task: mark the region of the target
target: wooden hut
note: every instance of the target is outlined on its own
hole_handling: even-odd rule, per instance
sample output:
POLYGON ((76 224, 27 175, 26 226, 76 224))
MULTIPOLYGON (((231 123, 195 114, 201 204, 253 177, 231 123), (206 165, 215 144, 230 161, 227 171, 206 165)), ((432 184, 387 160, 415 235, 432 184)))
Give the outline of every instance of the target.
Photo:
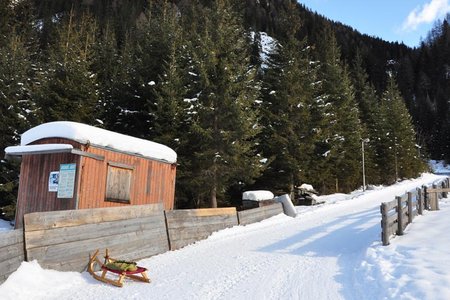
POLYGON ((81 209, 157 203, 163 203, 164 209, 173 210, 177 154, 167 146, 141 139, 74 122, 61 121, 42 124, 27 131, 21 136, 21 145, 5 148, 6 156, 22 156, 16 215, 16 228, 22 228, 24 214, 34 212, 81 209))

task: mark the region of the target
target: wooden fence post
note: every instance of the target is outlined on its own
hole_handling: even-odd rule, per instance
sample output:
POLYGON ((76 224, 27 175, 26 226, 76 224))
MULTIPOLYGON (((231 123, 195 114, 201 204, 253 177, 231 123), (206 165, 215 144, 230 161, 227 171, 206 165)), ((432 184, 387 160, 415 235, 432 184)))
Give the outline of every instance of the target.
MULTIPOLYGON (((433 195, 431 203, 432 207, 432 210, 439 210, 439 201, 438 192, 434 192, 432 193, 433 195)), ((435 190, 437 189, 437 185, 435 184, 432 185, 432 186, 435 190)))
POLYGON ((417 192, 418 198, 417 197, 418 207, 418 214, 422 215, 423 213, 423 207, 424 205, 423 200, 423 196, 422 192, 423 193, 421 188, 417 188, 417 192))
MULTIPOLYGON (((448 188, 447 181, 447 179, 443 181, 441 185, 442 187, 442 189, 444 189, 448 188)), ((447 198, 448 194, 447 192, 442 192, 442 198, 447 198)))
POLYGON ((403 225, 403 216, 402 201, 402 197, 397 196, 396 198, 397 202, 397 216, 398 216, 397 220, 398 224, 397 235, 401 236, 402 235, 404 234, 403 225))
POLYGON ((413 211, 412 198, 412 194, 411 192, 407 192, 407 197, 408 213, 408 222, 409 224, 412 223, 413 219, 413 211))
POLYGON ((388 214, 387 207, 386 203, 382 203, 380 209, 382 217, 381 222, 382 231, 381 235, 383 247, 389 245, 389 240, 388 227, 387 218, 388 214))
POLYGON ((428 190, 426 186, 423 186, 424 196, 424 207, 426 210, 430 210, 430 203, 429 199, 430 197, 428 193, 428 190))

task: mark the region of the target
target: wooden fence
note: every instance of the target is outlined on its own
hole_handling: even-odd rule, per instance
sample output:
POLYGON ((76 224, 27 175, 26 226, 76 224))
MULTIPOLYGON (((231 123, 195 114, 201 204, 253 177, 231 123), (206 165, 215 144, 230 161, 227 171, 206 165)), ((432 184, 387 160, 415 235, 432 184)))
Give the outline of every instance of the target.
POLYGON ((277 203, 257 208, 240 211, 238 213, 238 221, 240 225, 245 225, 261 221, 270 217, 283 213, 283 208, 281 203, 277 203))
POLYGON ((23 230, 17 229, 18 230, 9 231, 0 233, 0 283, 5 280, 12 273, 17 270, 21 263, 25 260, 24 253, 24 245, 23 230))
POLYGON ((232 226, 238 225, 238 221, 236 212, 236 208, 232 207, 227 208, 207 209, 197 209, 175 210, 165 212, 167 225, 167 230, 170 243, 170 249, 175 250, 183 247, 187 245, 206 238, 214 232, 232 226))
POLYGON ((83 271, 88 263, 89 257, 95 250, 108 248, 115 258, 131 260, 137 260, 180 248, 206 238, 213 232, 240 224, 244 225, 262 220, 283 212, 281 204, 277 203, 272 205, 239 212, 239 219, 235 208, 201 209, 164 211, 161 204, 75 210, 31 213, 24 216, 24 228, 0 234, 0 283, 19 267, 22 261, 36 259, 42 267, 63 271, 83 271))
POLYGON ((433 185, 430 187, 424 186, 408 192, 404 195, 395 197, 395 199, 389 202, 382 203, 380 209, 382 218, 381 223, 382 232, 381 236, 383 246, 389 245, 389 238, 396 235, 400 236, 404 234, 404 231, 417 215, 422 215, 424 210, 439 210, 439 199, 446 197, 448 192, 450 192, 450 179, 448 178, 443 181, 433 185))
POLYGON ((37 259, 40 265, 46 268, 64 271, 83 271, 88 263, 89 257, 95 250, 109 248, 116 258, 130 258, 136 260, 165 252, 169 250, 165 226, 164 213, 160 204, 109 208, 33 213, 25 215, 25 240, 27 261, 37 259))

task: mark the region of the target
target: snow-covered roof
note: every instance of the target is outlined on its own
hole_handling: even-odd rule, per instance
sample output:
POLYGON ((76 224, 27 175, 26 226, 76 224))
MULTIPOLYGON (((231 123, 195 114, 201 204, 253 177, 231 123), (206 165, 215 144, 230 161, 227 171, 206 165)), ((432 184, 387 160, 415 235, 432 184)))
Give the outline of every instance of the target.
POLYGON ((247 191, 243 193, 243 195, 242 199, 245 200, 259 201, 270 200, 274 198, 274 194, 272 192, 265 190, 258 190, 254 191, 247 191))
POLYGON ((68 144, 41 144, 39 145, 16 146, 12 146, 5 148, 5 153, 8 155, 17 155, 30 154, 42 152, 49 153, 54 153, 70 151, 73 147, 72 145, 68 144))
POLYGON ((155 159, 165 161, 169 163, 175 163, 177 159, 177 155, 175 151, 164 145, 150 141, 122 134, 84 124, 67 121, 57 121, 39 125, 23 133, 21 137, 21 146, 27 145, 35 141, 45 138, 64 138, 76 141, 83 144, 90 144, 94 146, 106 147, 120 151, 136 154, 155 159))

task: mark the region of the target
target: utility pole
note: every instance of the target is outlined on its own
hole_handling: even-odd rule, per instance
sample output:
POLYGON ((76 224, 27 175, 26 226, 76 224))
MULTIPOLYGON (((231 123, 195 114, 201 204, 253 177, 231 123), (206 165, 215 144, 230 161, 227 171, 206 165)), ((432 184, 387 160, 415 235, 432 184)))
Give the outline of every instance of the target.
POLYGON ((365 191, 366 187, 365 170, 365 158, 364 147, 364 143, 370 142, 368 138, 365 139, 361 139, 362 158, 362 167, 363 185, 363 192, 365 191))

